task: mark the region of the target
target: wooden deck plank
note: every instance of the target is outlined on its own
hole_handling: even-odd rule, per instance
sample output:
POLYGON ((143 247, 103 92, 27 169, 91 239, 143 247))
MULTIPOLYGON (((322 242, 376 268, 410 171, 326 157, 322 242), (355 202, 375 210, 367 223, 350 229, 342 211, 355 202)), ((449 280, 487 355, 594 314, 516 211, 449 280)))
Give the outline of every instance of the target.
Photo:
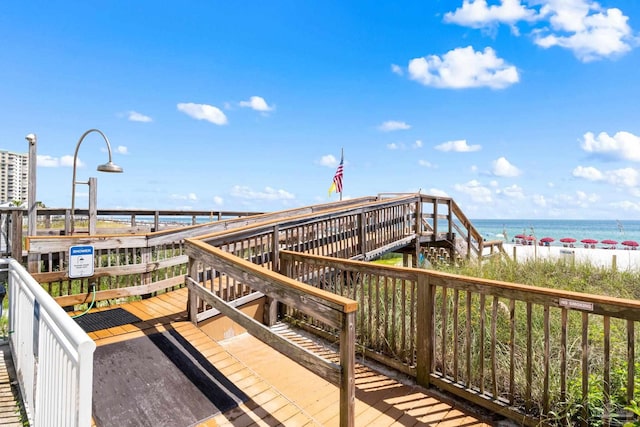
MULTIPOLYGON (((136 338, 150 333, 174 330, 186 339, 224 375, 248 396, 248 401, 225 413, 213 416, 199 423, 199 427, 226 426, 266 426, 283 425, 306 426, 339 426, 339 391, 337 387, 309 371, 248 334, 241 335, 221 342, 214 341, 185 318, 186 290, 176 296, 176 300, 185 303, 173 304, 168 301, 170 293, 120 306, 143 320, 137 323, 95 332, 91 334, 98 345, 136 338)), ((472 426, 489 426, 470 414, 432 396, 425 390, 416 386, 406 385, 362 365, 356 365, 356 425, 394 426, 435 425, 444 427, 457 425, 472 426)), ((322 348, 304 338, 287 332, 289 336, 304 347, 316 352, 321 352, 331 359, 337 356, 328 348, 322 348)))

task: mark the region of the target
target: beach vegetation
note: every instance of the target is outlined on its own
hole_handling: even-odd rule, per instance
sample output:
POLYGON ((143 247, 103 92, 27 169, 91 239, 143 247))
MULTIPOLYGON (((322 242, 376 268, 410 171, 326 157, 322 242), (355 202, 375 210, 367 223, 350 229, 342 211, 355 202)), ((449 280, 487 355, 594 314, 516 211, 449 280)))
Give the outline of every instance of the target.
MULTIPOLYGON (((605 374, 602 361, 606 351, 604 347, 605 330, 601 316, 590 320, 588 333, 589 349, 588 395, 584 399, 580 360, 581 356, 580 313, 573 310, 568 316, 569 332, 567 353, 569 378, 565 397, 557 396, 552 403, 547 422, 553 425, 572 425, 583 422, 591 426, 603 425, 604 420, 612 420, 628 411, 633 412, 633 404, 627 405, 627 377, 628 373, 626 323, 620 319, 610 319, 610 344, 609 396, 610 408, 605 408, 607 399, 604 383, 605 374)), ((610 268, 551 260, 533 260, 518 262, 497 259, 485 263, 469 262, 456 264, 440 263, 431 267, 440 271, 481 278, 568 291, 628 299, 640 299, 640 271, 617 271, 610 268)), ((543 311, 539 306, 532 309, 534 370, 544 364, 542 352, 536 350, 544 348, 543 311)), ((561 370, 558 357, 552 357, 550 363, 550 390, 558 390, 561 370)), ((561 333, 561 320, 557 313, 550 313, 550 336, 561 333)), ((526 325, 525 307, 517 307, 523 304, 518 302, 516 308, 516 325, 526 325)), ((508 357, 498 363, 498 377, 508 378, 509 372, 508 357)), ((633 395, 640 395, 640 364, 635 363, 635 389, 633 395)), ((506 344, 509 340, 506 326, 502 331, 498 323, 498 341, 506 344)), ((554 348, 553 340, 550 355, 560 354, 560 348, 554 348)), ((542 390, 532 390, 533 398, 542 396, 542 390)), ((480 335, 477 325, 472 325, 474 334, 480 335)), ((527 336, 524 331, 516 331, 516 336, 527 336)), ((472 304, 475 310, 482 306, 476 301, 472 304)), ((492 304, 486 304, 487 317, 492 304)), ((525 348, 523 343, 519 343, 516 347, 525 348)), ((640 344, 636 337, 636 349, 640 344)))

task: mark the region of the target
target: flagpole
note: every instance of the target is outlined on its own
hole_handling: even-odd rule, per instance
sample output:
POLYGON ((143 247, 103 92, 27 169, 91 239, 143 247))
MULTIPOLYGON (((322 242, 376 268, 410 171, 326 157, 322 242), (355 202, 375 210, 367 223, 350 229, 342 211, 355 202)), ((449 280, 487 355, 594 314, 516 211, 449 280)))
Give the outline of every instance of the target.
MULTIPOLYGON (((342 201, 343 192, 344 178, 342 181, 342 185, 340 193, 340 201, 342 201)), ((341 159, 343 162, 344 156, 344 150, 342 146, 341 151, 341 159)))

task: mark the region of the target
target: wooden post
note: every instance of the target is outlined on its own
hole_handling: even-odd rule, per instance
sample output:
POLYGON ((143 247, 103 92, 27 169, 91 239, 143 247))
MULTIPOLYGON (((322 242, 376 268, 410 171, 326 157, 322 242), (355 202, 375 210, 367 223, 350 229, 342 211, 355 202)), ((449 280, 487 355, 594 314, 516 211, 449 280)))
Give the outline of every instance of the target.
POLYGON ((341 367, 340 384, 340 427, 353 427, 355 424, 355 318, 356 310, 348 313, 343 313, 342 318, 342 325, 340 333, 340 363, 341 367))
POLYGON ((617 270, 617 255, 614 254, 612 257, 612 270, 615 271, 617 270))
MULTIPOLYGON (((188 285, 187 313, 190 320, 193 324, 197 326, 197 296, 196 292, 192 291, 191 287, 195 285, 185 277, 185 281, 188 285)), ((197 261, 193 258, 189 256, 188 267, 188 277, 190 277, 197 282, 198 272, 198 265, 197 261)))
MULTIPOLYGON (((263 317, 263 321, 267 326, 271 327, 277 322, 278 310, 278 300, 268 296, 265 299, 265 307, 263 317)), ((272 266, 272 270, 280 273, 279 246, 279 225, 275 224, 273 229, 271 246, 272 244, 271 262, 272 266)))
MULTIPOLYGON (((37 215, 36 194, 37 182, 36 178, 37 162, 37 138, 35 134, 29 134, 26 138, 29 143, 28 164, 28 195, 28 216, 27 214, 28 227, 27 236, 37 236, 37 215)), ((28 254, 27 259, 28 271, 39 272, 39 264, 40 254, 28 254)), ((13 257, 22 263, 22 245, 20 245, 20 257, 13 257)), ((20 234, 22 242, 22 231, 20 234)))
MULTIPOLYGON (((152 258, 152 250, 149 246, 140 248, 141 254, 141 264, 144 266, 146 271, 147 267, 151 264, 152 258)), ((152 273, 148 271, 141 274, 141 285, 148 285, 152 283, 152 273)), ((150 298, 153 294, 145 294, 141 296, 143 299, 150 298)))
POLYGON ((11 214, 10 243, 11 241, 10 253, 12 257, 22 263, 22 257, 23 245, 22 241, 23 237, 22 232, 23 214, 21 210, 13 210, 11 214))
POLYGON ((27 191, 28 201, 28 236, 34 236, 37 234, 37 216, 36 193, 36 181, 37 159, 37 138, 35 134, 29 134, 26 138, 29 143, 28 162, 28 187, 27 191))
POLYGON ((427 276, 419 273, 417 283, 417 311, 416 350, 417 354, 416 367, 416 377, 417 383, 428 388, 430 384, 430 375, 433 361, 434 341, 434 300, 435 288, 430 283, 427 276))
POLYGON ((88 181, 89 193, 89 201, 88 224, 88 234, 92 236, 97 234, 96 226, 97 218, 97 179, 94 177, 90 177, 88 181))
POLYGON ((154 231, 159 231, 159 211, 156 210, 154 213, 154 231))
POLYGON ((419 235, 421 234, 422 230, 422 201, 421 196, 419 196, 415 208, 415 233, 419 235))
POLYGON ((433 202, 433 232, 432 241, 433 241, 437 240, 438 230, 438 200, 436 197, 433 202))
POLYGON ((358 217, 359 217, 358 231, 359 237, 359 246, 360 254, 364 257, 366 254, 366 226, 365 222, 366 220, 365 213, 361 212, 358 217))
POLYGON ((71 213, 70 209, 66 209, 65 212, 64 235, 70 235, 71 233, 71 213))

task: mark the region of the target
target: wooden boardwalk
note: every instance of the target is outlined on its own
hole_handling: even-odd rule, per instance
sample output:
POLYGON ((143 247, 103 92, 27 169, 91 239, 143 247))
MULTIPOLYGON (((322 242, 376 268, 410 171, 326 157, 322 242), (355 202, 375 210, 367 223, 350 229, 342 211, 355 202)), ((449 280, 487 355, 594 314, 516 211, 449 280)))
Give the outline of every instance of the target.
MULTIPOLYGON (((143 320, 137 323, 96 331, 89 334, 99 346, 123 340, 133 339, 147 334, 169 330, 176 331, 186 339, 223 374, 248 396, 249 400, 234 409, 200 421, 199 426, 339 426, 339 391, 336 387, 247 334, 217 343, 187 320, 185 310, 187 298, 186 288, 167 294, 119 306, 143 320)), ((357 365, 356 391, 356 425, 395 426, 492 426, 452 403, 441 400, 428 391, 415 385, 406 385, 362 365, 357 365)), ((318 346, 308 339, 291 336, 305 346, 318 346)), ((330 350, 314 349, 328 352, 326 357, 331 357, 330 350)))
POLYGON ((0 342, 0 426, 17 427, 25 425, 22 420, 26 420, 25 414, 21 410, 21 399, 10 354, 10 348, 7 340, 0 342))

